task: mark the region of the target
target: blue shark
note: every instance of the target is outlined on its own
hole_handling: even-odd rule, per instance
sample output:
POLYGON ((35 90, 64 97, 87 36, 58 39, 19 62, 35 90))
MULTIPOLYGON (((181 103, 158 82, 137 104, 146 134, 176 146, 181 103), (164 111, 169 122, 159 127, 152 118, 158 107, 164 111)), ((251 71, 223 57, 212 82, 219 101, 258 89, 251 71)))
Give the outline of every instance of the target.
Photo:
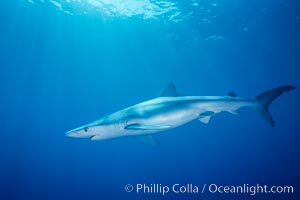
POLYGON ((171 82, 162 92, 158 97, 129 107, 104 117, 95 121, 66 132, 66 135, 70 137, 81 138, 87 138, 91 140, 105 140, 124 137, 135 137, 149 144, 158 145, 158 141, 154 139, 153 134, 175 128, 197 119, 204 123, 208 123, 212 117, 221 112, 225 111, 236 115, 240 114, 240 109, 246 107, 252 107, 272 126, 276 126, 268 109, 268 108, 272 101, 285 92, 295 89, 293 86, 287 85, 274 88, 260 94, 254 98, 242 98, 238 96, 233 92, 228 93, 226 96, 183 96, 177 93, 175 85, 171 82))

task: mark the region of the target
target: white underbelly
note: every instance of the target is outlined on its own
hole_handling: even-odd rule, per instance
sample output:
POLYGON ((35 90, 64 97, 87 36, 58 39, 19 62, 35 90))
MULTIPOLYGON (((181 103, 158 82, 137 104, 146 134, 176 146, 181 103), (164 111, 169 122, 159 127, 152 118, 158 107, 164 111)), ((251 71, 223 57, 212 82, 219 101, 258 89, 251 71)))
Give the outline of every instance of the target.
POLYGON ((175 127, 180 126, 193 120, 198 118, 199 114, 198 112, 195 112, 195 110, 191 110, 187 109, 188 110, 180 110, 168 112, 165 112, 161 114, 152 116, 148 118, 144 119, 141 120, 141 123, 152 125, 159 125, 166 126, 170 126, 170 128, 174 128, 175 127))

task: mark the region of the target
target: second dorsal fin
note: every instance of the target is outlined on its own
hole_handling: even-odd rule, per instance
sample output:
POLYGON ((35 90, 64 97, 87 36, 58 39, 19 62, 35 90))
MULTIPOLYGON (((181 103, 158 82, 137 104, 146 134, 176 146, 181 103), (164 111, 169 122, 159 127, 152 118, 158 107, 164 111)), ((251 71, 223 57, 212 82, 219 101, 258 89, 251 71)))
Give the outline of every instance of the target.
POLYGON ((231 91, 231 92, 228 93, 227 96, 234 97, 238 97, 235 93, 231 91))
POLYGON ((173 83, 169 83, 171 84, 167 84, 169 85, 163 90, 159 96, 160 97, 174 97, 181 96, 181 95, 177 93, 175 85, 173 83))

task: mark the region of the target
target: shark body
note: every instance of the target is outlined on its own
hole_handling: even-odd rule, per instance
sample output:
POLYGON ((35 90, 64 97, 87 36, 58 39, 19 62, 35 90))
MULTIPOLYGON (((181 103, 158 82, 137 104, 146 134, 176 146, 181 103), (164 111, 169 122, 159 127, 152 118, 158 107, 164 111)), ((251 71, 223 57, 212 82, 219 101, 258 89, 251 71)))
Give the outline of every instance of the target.
POLYGON ((245 107, 253 107, 271 126, 275 126, 275 124, 268 109, 268 107, 272 101, 284 92, 288 92, 295 87, 287 85, 269 90, 252 99, 241 98, 232 92, 225 96, 182 96, 178 94, 173 83, 170 83, 163 91, 159 97, 134 105, 104 117, 98 120, 71 130, 66 133, 66 136, 78 138, 87 138, 93 140, 104 140, 132 136, 136 137, 145 142, 156 146, 159 143, 151 136, 155 133, 175 128, 198 118, 201 122, 208 123, 211 117, 221 112, 225 111, 234 114, 240 114, 239 109, 245 107))

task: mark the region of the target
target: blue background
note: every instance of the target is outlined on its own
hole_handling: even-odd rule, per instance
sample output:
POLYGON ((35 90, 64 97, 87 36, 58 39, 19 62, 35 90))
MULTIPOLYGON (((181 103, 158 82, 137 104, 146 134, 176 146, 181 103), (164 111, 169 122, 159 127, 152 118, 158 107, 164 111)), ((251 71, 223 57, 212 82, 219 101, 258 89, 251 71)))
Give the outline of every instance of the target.
MULTIPOLYGON (((169 82, 175 82, 179 93, 186 95, 223 95, 234 90, 239 96, 251 98, 268 89, 282 85, 289 84, 300 87, 300 4, 297 0, 259 1, 222 1, 216 10, 220 16, 211 23, 199 23, 202 13, 196 11, 194 17, 175 23, 152 19, 146 20, 136 17, 105 20, 98 15, 68 15, 47 4, 31 4, 21 1, 11 0, 0 2, 0 112, 1 128, 0 151, 0 199, 6 200, 29 199, 70 199, 74 200, 123 199, 266 199, 297 199, 300 181, 299 146, 300 93, 296 90, 283 95, 269 107, 276 124, 272 129, 253 109, 243 109, 240 116, 222 113, 214 117, 208 125, 195 121, 178 128, 157 134, 160 146, 152 146, 142 143, 134 138, 127 138, 99 142, 65 137, 64 132, 131 105, 156 97, 169 82), (294 185, 295 194, 243 195, 191 194, 171 195, 125 193, 124 186, 128 184, 145 183, 149 184, 158 183, 170 185, 175 183, 200 185, 213 183, 227 185, 255 184, 280 185, 294 185), (215 35, 222 36, 212 40, 215 35)), ((209 6, 209 1, 204 1, 204 6, 209 6)))

